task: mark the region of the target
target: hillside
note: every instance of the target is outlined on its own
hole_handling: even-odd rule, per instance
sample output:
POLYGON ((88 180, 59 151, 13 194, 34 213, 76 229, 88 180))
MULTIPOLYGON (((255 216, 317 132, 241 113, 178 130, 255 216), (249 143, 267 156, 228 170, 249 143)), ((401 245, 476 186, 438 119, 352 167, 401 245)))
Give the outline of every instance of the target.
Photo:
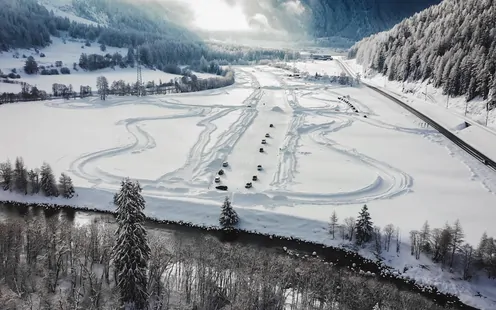
POLYGON ((439 3, 439 0, 398 1, 382 0, 342 0, 338 1, 320 0, 304 0, 302 1, 311 12, 310 25, 310 31, 317 37, 343 37, 355 41, 374 33, 388 29, 405 18, 431 5, 439 3))
POLYGON ((372 36, 357 43, 350 51, 349 56, 364 66, 375 70, 387 76, 389 80, 404 81, 427 81, 432 83, 434 87, 441 87, 444 94, 451 96, 464 96, 468 102, 480 96, 487 104, 490 110, 496 106, 496 81, 495 77, 496 64, 496 13, 493 1, 489 0, 480 1, 474 0, 461 1, 451 0, 445 0, 440 4, 425 10, 402 22, 389 31, 372 36))

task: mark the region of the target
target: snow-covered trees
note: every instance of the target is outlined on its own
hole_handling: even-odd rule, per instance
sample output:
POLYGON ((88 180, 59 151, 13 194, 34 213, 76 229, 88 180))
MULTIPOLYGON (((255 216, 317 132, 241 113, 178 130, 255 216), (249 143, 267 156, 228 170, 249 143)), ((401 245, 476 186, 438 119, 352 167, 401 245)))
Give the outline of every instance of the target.
POLYGON ((62 173, 59 179, 59 191, 62 197, 67 198, 71 198, 74 196, 75 192, 72 182, 72 180, 67 174, 63 173, 62 173))
POLYGON ((226 195, 224 202, 222 206, 221 213, 219 218, 219 222, 222 227, 225 228, 231 228, 237 224, 239 220, 238 216, 235 210, 234 210, 228 197, 226 195))
POLYGON ((107 95, 109 91, 109 84, 105 76, 99 76, 97 79, 97 85, 98 93, 100 94, 100 98, 101 100, 105 100, 107 95))
POLYGON ((53 171, 49 164, 45 163, 42 164, 40 175, 40 187, 44 195, 48 197, 52 197, 52 196, 56 197, 60 194, 59 193, 57 185, 53 171))
POLYGON ((0 174, 2 186, 4 190, 10 190, 13 178, 13 173, 12 166, 9 160, 8 162, 2 163, 0 165, 0 174))
POLYGON ((356 224, 356 240, 357 244, 361 245, 370 241, 373 235, 373 227, 370 215, 368 211, 368 209, 367 205, 364 205, 361 210, 357 219, 356 224))
POLYGON ((116 198, 117 210, 117 223, 118 227, 115 233, 116 238, 116 242, 113 249, 113 261, 122 304, 126 309, 135 310, 142 310, 147 309, 148 296, 147 287, 147 265, 150 255, 150 249, 147 238, 147 233, 144 227, 145 216, 143 212, 145 205, 145 201, 141 194, 141 188, 138 182, 134 182, 128 179, 124 179, 121 184, 121 188, 116 198))
POLYGON ((451 96, 458 96, 465 95, 467 100, 480 96, 485 99, 489 99, 491 86, 494 79, 496 68, 496 36, 494 20, 496 9, 491 1, 468 0, 463 2, 449 1, 444 1, 440 4, 429 8, 400 23, 389 31, 366 38, 359 42, 350 50, 349 57, 356 57, 358 62, 388 76, 389 80, 431 80, 435 87, 442 87, 445 93, 451 96))
POLYGON ((74 195, 74 188, 70 177, 63 172, 61 176, 58 185, 56 181, 51 167, 45 162, 40 169, 32 169, 28 170, 25 166, 22 157, 17 157, 13 168, 8 159, 5 163, 0 163, 0 184, 4 190, 14 191, 25 195, 30 194, 38 194, 41 190, 44 195, 50 197, 56 197, 60 194, 66 198, 72 198, 74 195))
POLYGON ((28 178, 26 168, 24 167, 24 163, 22 158, 21 157, 17 157, 15 162, 14 175, 14 186, 16 191, 26 194, 28 193, 28 178))

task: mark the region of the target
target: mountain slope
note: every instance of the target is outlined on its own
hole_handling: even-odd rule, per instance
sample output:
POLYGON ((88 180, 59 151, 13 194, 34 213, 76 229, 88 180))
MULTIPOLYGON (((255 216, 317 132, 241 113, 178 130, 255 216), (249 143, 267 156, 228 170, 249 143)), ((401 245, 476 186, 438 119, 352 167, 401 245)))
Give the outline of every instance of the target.
POLYGON ((495 76, 496 66, 496 10, 493 0, 445 0, 439 5, 429 8, 402 22, 389 31, 372 36, 357 43, 350 51, 349 55, 352 59, 356 56, 357 62, 388 76, 389 80, 411 81, 424 80, 431 80, 435 87, 443 87, 444 92, 452 96, 458 96, 465 95, 468 101, 480 96, 484 99, 489 99, 490 108, 496 106, 496 80, 495 76))
POLYGON ((358 40, 366 36, 388 29, 405 18, 431 5, 438 4, 440 0, 393 1, 387 0, 302 0, 306 8, 310 9, 311 15, 309 29, 314 36, 321 37, 339 36, 354 40, 358 40))

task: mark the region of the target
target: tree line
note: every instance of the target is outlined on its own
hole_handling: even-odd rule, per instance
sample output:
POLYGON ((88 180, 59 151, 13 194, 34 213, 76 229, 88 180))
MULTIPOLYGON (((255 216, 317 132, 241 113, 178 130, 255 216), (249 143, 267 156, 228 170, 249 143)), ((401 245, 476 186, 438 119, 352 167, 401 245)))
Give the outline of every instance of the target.
POLYGON ((490 109, 496 106, 496 33, 495 7, 492 1, 467 0, 459 2, 455 1, 444 1, 439 5, 431 7, 396 25, 392 30, 374 35, 362 40, 350 49, 349 57, 356 58, 358 63, 375 70, 387 76, 389 80, 406 81, 429 81, 436 87, 442 87, 444 93, 450 96, 465 96, 467 101, 480 97, 487 101, 490 109))
MULTIPOLYGON (((316 258, 296 259, 281 252, 261 249, 255 246, 222 243, 213 237, 182 232, 174 233, 146 229, 143 212, 146 204, 139 183, 125 178, 114 198, 117 212, 116 225, 97 221, 87 225, 75 225, 63 217, 46 218, 29 215, 23 219, 10 220, 0 223, 0 275, 1 283, 0 308, 5 309, 131 309, 135 310, 188 309, 244 309, 248 310, 269 309, 273 310, 294 309, 320 309, 325 310, 352 309, 356 310, 385 309, 442 309, 440 307, 417 294, 399 290, 391 284, 335 267, 316 258)), ((225 219, 227 225, 234 225, 229 216, 225 219)), ((225 205, 223 213, 233 215, 225 205)))
POLYGON ((75 191, 70 177, 62 172, 57 183, 51 166, 45 162, 40 168, 32 169, 28 169, 24 164, 22 157, 17 157, 13 167, 9 160, 0 164, 0 185, 4 191, 8 191, 15 192, 26 195, 31 195, 42 194, 47 197, 56 197, 60 196, 69 199, 75 195, 75 191))
MULTIPOLYGON (((464 241, 464 234, 461 224, 458 220, 451 224, 446 223, 443 228, 431 228, 427 220, 420 230, 414 230, 409 233, 410 249, 411 255, 419 260, 421 253, 425 255, 451 272, 457 271, 461 273, 464 280, 469 280, 475 275, 482 271, 491 279, 496 279, 496 239, 484 233, 479 244, 476 248, 464 241)), ((366 204, 362 209, 357 219, 353 217, 346 217, 341 225, 335 210, 330 219, 329 232, 333 240, 340 237, 344 241, 354 242, 359 246, 367 244, 379 258, 384 251, 390 252, 390 250, 400 253, 400 246, 402 239, 400 228, 390 224, 382 228, 373 225, 366 204)))

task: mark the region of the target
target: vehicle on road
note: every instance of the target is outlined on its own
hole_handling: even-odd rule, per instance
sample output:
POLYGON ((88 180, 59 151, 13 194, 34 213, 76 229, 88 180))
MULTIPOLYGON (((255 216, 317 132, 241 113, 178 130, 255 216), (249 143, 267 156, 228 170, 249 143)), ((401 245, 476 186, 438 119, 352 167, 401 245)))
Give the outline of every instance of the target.
POLYGON ((216 183, 220 183, 220 181, 221 181, 219 176, 217 176, 217 178, 216 176, 214 180, 215 182, 216 183))
POLYGON ((257 181, 258 179, 258 178, 255 174, 252 178, 252 181, 257 181))
POLYGON ((263 153, 264 151, 263 147, 262 149, 261 147, 259 150, 260 153, 263 153))
POLYGON ((262 165, 258 165, 257 168, 258 171, 261 171, 262 169, 262 165))
POLYGON ((223 162, 222 166, 224 167, 228 167, 228 162, 226 161, 227 162, 223 162))
POLYGON ((266 140, 264 139, 262 139, 261 143, 264 144, 266 144, 266 140))
POLYGON ((245 188, 252 188, 252 184, 253 183, 250 182, 246 183, 245 188))
POLYGON ((227 191, 228 189, 228 187, 224 185, 218 185, 220 186, 216 186, 217 191, 218 190, 227 191))

